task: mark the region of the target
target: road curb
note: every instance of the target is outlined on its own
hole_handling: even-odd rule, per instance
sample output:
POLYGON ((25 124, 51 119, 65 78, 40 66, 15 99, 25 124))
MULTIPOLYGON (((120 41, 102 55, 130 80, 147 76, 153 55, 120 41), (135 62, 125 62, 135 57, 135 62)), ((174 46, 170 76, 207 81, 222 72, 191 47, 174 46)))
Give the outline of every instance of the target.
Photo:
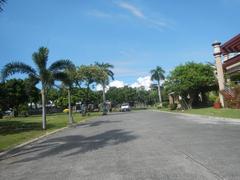
POLYGON ((217 117, 213 116, 202 115, 196 114, 192 114, 177 112, 172 112, 157 110, 150 110, 156 112, 167 113, 171 114, 180 115, 194 117, 198 117, 211 119, 223 121, 239 122, 240 124, 240 119, 234 118, 217 117))
POLYGON ((74 124, 73 125, 64 127, 50 132, 47 132, 43 135, 36 138, 32 139, 28 141, 18 145, 12 148, 7 150, 0 153, 0 160, 2 160, 2 157, 9 153, 18 149, 25 146, 35 142, 42 139, 46 137, 54 134, 69 128, 75 127, 80 124, 93 119, 97 117, 91 117, 93 118, 86 119, 78 123, 74 124))

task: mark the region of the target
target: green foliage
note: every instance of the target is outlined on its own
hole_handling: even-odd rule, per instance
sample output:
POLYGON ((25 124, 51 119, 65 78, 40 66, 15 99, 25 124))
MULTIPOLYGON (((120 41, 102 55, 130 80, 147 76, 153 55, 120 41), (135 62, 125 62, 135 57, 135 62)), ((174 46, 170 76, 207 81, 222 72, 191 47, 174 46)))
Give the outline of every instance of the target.
POLYGON ((6 110, 10 108, 13 108, 17 110, 19 105, 27 103, 28 99, 28 96, 26 91, 26 87, 24 81, 20 79, 13 79, 6 81, 7 82, 1 84, 0 99, 1 99, 0 104, 0 108, 4 110, 6 110))
POLYGON ((156 67, 156 68, 150 71, 151 75, 151 80, 155 80, 159 82, 160 80, 164 80, 165 78, 164 73, 166 72, 159 66, 156 67))
POLYGON ((188 100, 187 96, 189 95, 190 96, 189 103, 191 105, 197 105, 199 102, 198 94, 201 93, 205 96, 205 93, 217 89, 217 82, 214 75, 214 68, 207 64, 188 62, 186 64, 178 66, 171 72, 165 83, 165 86, 168 92, 168 93, 173 92, 175 92, 175 94, 180 95, 185 99, 188 100))
POLYGON ((208 97, 209 102, 212 104, 215 102, 219 102, 219 96, 214 92, 209 92, 208 97))
POLYGON ((162 104, 163 107, 165 108, 169 107, 169 102, 168 101, 164 101, 162 104))
POLYGON ((22 116, 27 117, 28 115, 28 108, 27 104, 20 104, 18 107, 18 116, 22 116))
POLYGON ((77 71, 77 75, 78 79, 83 81, 86 83, 87 87, 91 86, 89 85, 95 82, 99 83, 106 80, 107 79, 107 75, 106 72, 97 66, 93 65, 85 66, 87 65, 83 65, 79 67, 77 71))
POLYGON ((108 63, 105 63, 101 62, 103 63, 95 62, 95 66, 96 66, 103 70, 107 75, 108 76, 105 80, 106 83, 104 84, 107 85, 109 81, 108 78, 109 76, 113 81, 114 79, 114 74, 112 70, 110 70, 114 68, 114 66, 113 65, 108 63))

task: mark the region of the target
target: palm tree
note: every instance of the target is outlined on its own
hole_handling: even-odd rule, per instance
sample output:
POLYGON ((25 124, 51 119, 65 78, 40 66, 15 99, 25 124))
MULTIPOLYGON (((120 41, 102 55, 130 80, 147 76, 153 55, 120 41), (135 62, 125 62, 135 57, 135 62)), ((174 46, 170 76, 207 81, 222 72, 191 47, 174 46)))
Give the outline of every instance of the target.
POLYGON ((0 12, 3 11, 3 7, 6 2, 6 0, 0 0, 0 12))
POLYGON ((66 77, 62 80, 64 86, 66 86, 68 93, 68 104, 69 114, 68 118, 69 122, 69 125, 71 125, 75 122, 74 121, 72 114, 71 99, 71 91, 73 87, 74 83, 78 83, 75 81, 77 81, 76 76, 76 67, 73 65, 72 67, 65 70, 64 72, 66 73, 66 77))
POLYGON ((22 73, 27 74, 31 77, 35 78, 39 82, 41 82, 42 90, 41 88, 42 104, 42 129, 46 130, 46 109, 45 104, 46 96, 45 98, 46 89, 53 85, 55 80, 61 80, 66 77, 66 74, 62 71, 64 70, 72 67, 73 63, 69 60, 60 60, 56 61, 53 63, 48 67, 47 66, 49 50, 45 47, 40 47, 38 51, 39 52, 34 52, 32 56, 33 61, 36 67, 36 69, 35 69, 28 65, 22 62, 12 62, 5 65, 1 72, 1 76, 3 81, 9 76, 16 73, 22 73))
POLYGON ((150 71, 151 75, 151 80, 156 80, 158 84, 158 93, 160 106, 162 106, 161 90, 160 85, 160 81, 165 79, 164 73, 166 72, 159 66, 156 67, 156 68, 150 71))
MULTIPOLYGON (((95 62, 95 65, 102 69, 108 76, 109 77, 113 80, 114 80, 114 74, 110 69, 114 68, 114 66, 108 63, 103 63, 95 62)), ((106 100, 105 92, 106 88, 106 85, 110 84, 109 83, 109 78, 108 78, 104 80, 103 80, 100 82, 102 86, 103 90, 103 104, 106 100)))

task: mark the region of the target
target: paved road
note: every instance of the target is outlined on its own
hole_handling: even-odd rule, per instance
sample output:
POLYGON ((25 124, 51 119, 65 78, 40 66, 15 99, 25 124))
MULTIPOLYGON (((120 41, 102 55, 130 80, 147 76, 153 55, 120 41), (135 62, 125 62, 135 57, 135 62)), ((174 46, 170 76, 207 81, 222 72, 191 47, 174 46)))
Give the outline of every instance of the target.
POLYGON ((0 180, 16 180, 14 179, 35 180, 41 179, 48 180, 56 179, 61 180, 72 179, 83 180, 87 179, 92 180, 120 180, 173 179, 185 180, 202 179, 240 179, 240 122, 227 122, 204 118, 179 115, 148 111, 138 111, 140 112, 120 113, 116 113, 96 119, 80 125, 74 128, 70 128, 27 146, 16 152, 10 154, 0 161, 0 180))

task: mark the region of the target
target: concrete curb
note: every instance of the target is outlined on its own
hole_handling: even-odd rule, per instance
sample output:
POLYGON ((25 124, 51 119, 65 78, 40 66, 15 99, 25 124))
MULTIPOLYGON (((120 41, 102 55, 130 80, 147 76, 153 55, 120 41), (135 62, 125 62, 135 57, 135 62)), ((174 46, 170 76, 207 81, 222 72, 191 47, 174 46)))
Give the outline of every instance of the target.
POLYGON ((0 160, 1 160, 3 156, 7 154, 20 148, 35 142, 44 138, 51 135, 59 132, 69 128, 76 127, 78 125, 90 120, 97 118, 97 116, 95 117, 91 117, 93 118, 86 119, 78 123, 74 124, 73 125, 64 127, 50 132, 47 132, 43 135, 36 138, 32 139, 28 141, 18 145, 12 148, 7 150, 0 153, 0 160))
POLYGON ((225 121, 238 122, 240 123, 240 119, 234 118, 217 117, 213 116, 202 115, 196 114, 192 114, 177 112, 172 112, 157 110, 151 110, 151 111, 163 113, 167 113, 171 114, 180 115, 194 117, 198 117, 212 119, 221 121, 225 121))

